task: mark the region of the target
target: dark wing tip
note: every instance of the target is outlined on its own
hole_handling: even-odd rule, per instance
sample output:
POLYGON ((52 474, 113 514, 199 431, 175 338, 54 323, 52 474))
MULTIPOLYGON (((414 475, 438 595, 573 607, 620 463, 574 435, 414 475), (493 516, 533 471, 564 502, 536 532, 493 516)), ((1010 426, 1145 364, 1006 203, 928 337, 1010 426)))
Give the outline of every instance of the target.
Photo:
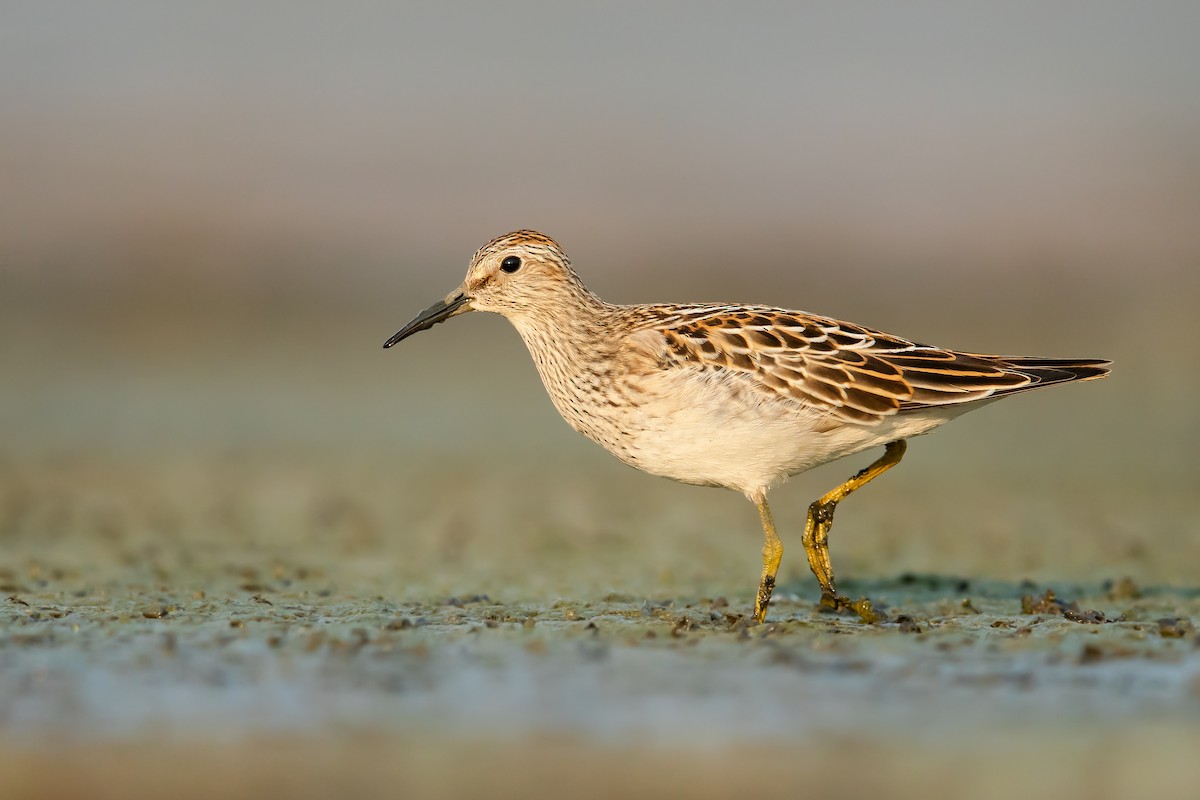
POLYGON ((1112 361, 1103 359, 1079 359, 1033 358, 1016 357, 1001 359, 1001 363, 1007 368, 1029 375, 1040 383, 1051 383, 1094 380, 1105 377, 1111 373, 1112 361))

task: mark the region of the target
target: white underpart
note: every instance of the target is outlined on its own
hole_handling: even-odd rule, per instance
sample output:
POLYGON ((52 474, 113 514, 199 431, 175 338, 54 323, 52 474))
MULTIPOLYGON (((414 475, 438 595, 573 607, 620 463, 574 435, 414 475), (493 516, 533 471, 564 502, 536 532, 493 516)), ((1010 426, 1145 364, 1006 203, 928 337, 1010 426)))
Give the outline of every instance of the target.
POLYGON ((632 435, 625 452, 608 447, 618 458, 648 472, 687 483, 733 488, 754 499, 786 478, 828 462, 897 440, 923 434, 988 401, 896 414, 873 424, 838 423, 830 427, 822 424, 825 414, 791 401, 764 396, 762 392, 733 390, 730 378, 714 379, 714 373, 700 374, 677 370, 661 374, 657 395, 641 408, 644 429, 632 435))

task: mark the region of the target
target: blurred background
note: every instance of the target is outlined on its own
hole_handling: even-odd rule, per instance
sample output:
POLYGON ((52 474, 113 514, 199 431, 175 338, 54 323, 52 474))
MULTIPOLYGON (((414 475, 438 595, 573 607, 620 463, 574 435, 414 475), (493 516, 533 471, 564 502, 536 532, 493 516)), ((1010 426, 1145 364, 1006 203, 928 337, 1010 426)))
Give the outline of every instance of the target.
MULTIPOLYGON (((379 344, 420 309, 457 285, 475 248, 505 230, 532 226, 559 238, 592 288, 614 302, 736 300, 812 310, 963 350, 1113 358, 1118 369, 1108 382, 1058 390, 974 415, 914 448, 909 469, 929 468, 935 478, 1000 471, 1030 482, 1104 479, 1160 503, 1200 487, 1189 461, 1200 431, 1192 405, 1200 280, 1200 57, 1192 38, 1200 13, 1192 3, 948 6, 943 4, 730 8, 695 3, 627 6, 230 3, 5 3, 0 34, 0 348, 7 377, 0 398, 1 451, 13 469, 38 463, 138 458, 150 464, 262 452, 329 471, 336 460, 375 460, 393 478, 478 467, 481 480, 521 492, 499 469, 515 458, 534 471, 590 470, 648 502, 730 502, 631 474, 557 420, 518 338, 501 319, 472 314, 384 352, 379 344)), ((848 468, 837 464, 801 492, 816 494, 848 468)))
MULTIPOLYGON (((741 300, 811 310, 967 351, 1114 358, 1110 380, 1029 396, 970 416, 912 447, 905 466, 841 511, 833 557, 844 574, 886 579, 907 570, 1019 578, 1088 580, 1130 573, 1145 583, 1194 585, 1200 557, 1196 346, 1200 292, 1200 7, 1193 3, 813 4, 310 3, 8 2, 0 5, 0 528, 10 585, 53 571, 85 583, 94 568, 145 570, 147 584, 212 590, 213 575, 299 563, 324 570, 342 591, 412 601, 476 591, 504 600, 721 592, 746 605, 758 571, 759 527, 744 499, 637 475, 567 429, 551 408, 518 337, 501 318, 469 314, 384 352, 379 345, 415 313, 457 285, 475 248, 511 228, 534 227, 559 239, 590 286, 612 302, 741 300)), ((826 466, 772 496, 782 525, 799 526, 806 503, 862 464, 826 466)), ((796 546, 785 563, 784 582, 805 598, 815 588, 796 546)))
MULTIPOLYGON (((1191 38, 1200 14, 1192 4, 940 5, 731 9, 705 4, 581 7, 351 3, 80 4, 5 3, 0 31, 0 281, 4 358, 10 378, 1 404, 7 449, 35 453, 91 446, 164 448, 239 442, 399 447, 456 432, 446 420, 491 404, 522 417, 521 427, 470 430, 471 450, 491 448, 479 439, 558 429, 513 336, 498 319, 461 319, 385 356, 377 345, 412 314, 456 285, 472 252, 492 235, 532 226, 559 238, 593 288, 615 302, 743 300, 819 311, 963 349, 1117 357, 1115 382, 1141 386, 1119 434, 1146 422, 1181 424, 1195 442, 1181 365, 1194 334, 1200 245, 1200 57, 1191 38), (476 373, 470 399, 437 385, 476 373), (450 368, 415 366, 433 357, 450 368)), ((1111 408, 1114 386, 1066 391, 1063 402, 1111 408)))

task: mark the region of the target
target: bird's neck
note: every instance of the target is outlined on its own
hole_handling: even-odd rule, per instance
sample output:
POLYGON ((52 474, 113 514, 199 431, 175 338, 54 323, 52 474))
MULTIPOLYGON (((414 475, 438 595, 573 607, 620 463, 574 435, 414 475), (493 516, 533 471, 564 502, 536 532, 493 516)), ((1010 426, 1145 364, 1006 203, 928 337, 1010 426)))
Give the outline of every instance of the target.
POLYGON ((614 344, 606 333, 608 318, 614 308, 583 287, 572 287, 572 295, 567 302, 558 302, 528 314, 509 317, 526 344, 542 379, 552 397, 567 391, 580 380, 580 376, 594 372, 595 365, 614 344))

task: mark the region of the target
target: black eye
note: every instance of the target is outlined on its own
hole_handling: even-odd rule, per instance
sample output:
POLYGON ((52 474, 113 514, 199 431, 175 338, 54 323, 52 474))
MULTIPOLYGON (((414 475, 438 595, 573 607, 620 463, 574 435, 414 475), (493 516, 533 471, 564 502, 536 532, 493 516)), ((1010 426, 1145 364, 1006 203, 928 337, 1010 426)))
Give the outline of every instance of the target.
POLYGON ((509 256, 504 259, 501 265, 501 270, 506 273, 514 273, 520 268, 521 264, 520 258, 515 256, 509 256))

